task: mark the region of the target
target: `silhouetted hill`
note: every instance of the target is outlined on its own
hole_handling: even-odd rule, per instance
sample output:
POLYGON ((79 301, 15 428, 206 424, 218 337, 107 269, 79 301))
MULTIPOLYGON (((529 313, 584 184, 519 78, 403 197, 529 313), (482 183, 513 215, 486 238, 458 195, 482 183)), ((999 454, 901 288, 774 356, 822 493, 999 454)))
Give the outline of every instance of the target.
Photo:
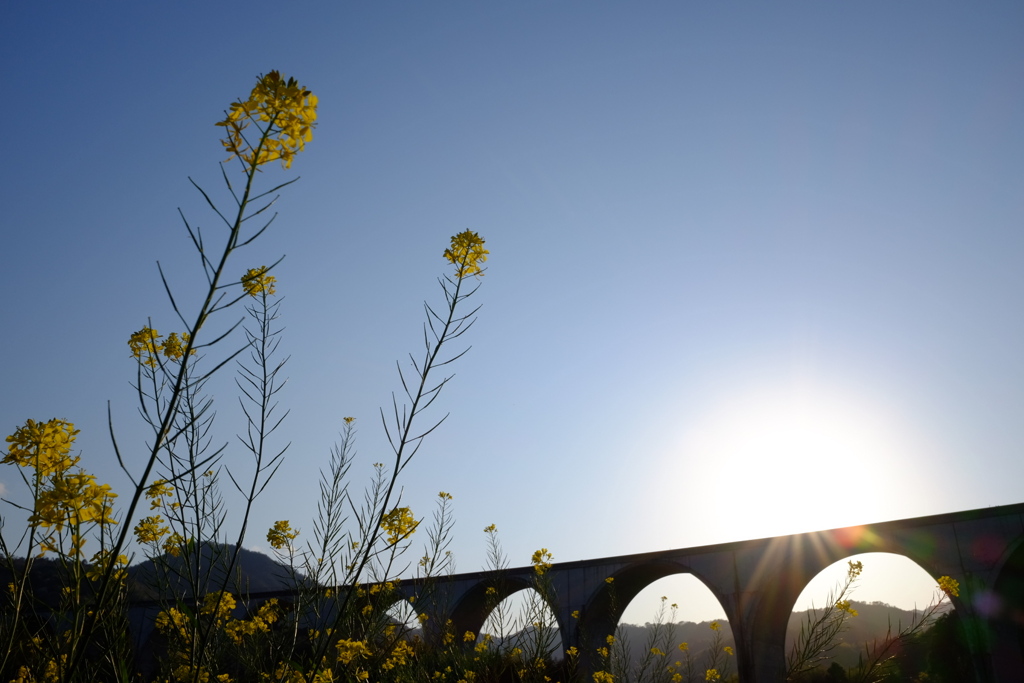
POLYGON ((129 568, 131 598, 137 600, 189 595, 193 584, 199 586, 199 593, 220 590, 223 585, 229 591, 236 594, 272 592, 292 589, 301 578, 292 576, 288 567, 261 553, 244 549, 240 550, 234 567, 228 576, 229 564, 235 546, 222 544, 206 544, 199 557, 173 557, 166 554, 154 560, 148 559, 129 568))
MULTIPOLYGON (((851 605, 859 614, 847 621, 847 629, 842 635, 842 641, 832 653, 832 661, 836 661, 846 668, 856 666, 867 645, 885 638, 890 632, 894 635, 921 617, 920 611, 905 610, 880 602, 865 603, 852 601, 851 605)), ((799 633, 807 612, 801 612, 792 614, 789 624, 788 642, 792 642, 799 633)), ((948 603, 942 613, 950 609, 948 603)))
MULTIPOLYGON (((221 589, 225 584, 232 593, 259 593, 293 589, 295 584, 288 567, 261 553, 242 548, 230 577, 226 574, 234 545, 210 544, 203 548, 201 556, 187 561, 184 557, 160 556, 157 562, 148 559, 128 568, 129 600, 152 600, 174 596, 183 597, 190 593, 190 575, 194 577, 202 592, 221 589)), ((58 560, 49 556, 34 559, 29 575, 30 592, 38 604, 52 608, 59 606, 62 586, 68 585, 64 569, 58 560)), ((6 586, 14 580, 9 567, 0 566, 0 586, 6 586)), ((23 558, 14 559, 15 571, 22 572, 27 561, 23 558)), ((90 566, 87 562, 84 566, 87 572, 90 566)))
MULTIPOLYGON (((890 631, 894 634, 911 623, 915 618, 914 610, 905 610, 880 602, 865 603, 852 601, 851 605, 859 614, 847 620, 847 629, 841 634, 841 642, 832 652, 832 661, 837 661, 844 667, 856 666, 867 645, 885 638, 890 631)), ((667 657, 675 659, 679 656, 678 644, 686 641, 692 654, 696 659, 711 645, 714 635, 709 622, 679 622, 673 626, 674 633, 667 657)), ((632 660, 636 661, 650 650, 648 643, 652 625, 621 624, 619 637, 626 639, 632 660)), ((809 611, 793 612, 789 622, 787 634, 787 645, 794 643, 809 611)), ((721 620, 722 646, 734 646, 732 634, 727 621, 721 620)))
MULTIPOLYGON (((61 596, 61 589, 66 583, 62 578, 65 573, 59 561, 51 557, 33 558, 32 567, 29 574, 29 592, 38 601, 45 605, 54 606, 58 604, 61 596)), ((0 568, 0 586, 6 586, 15 580, 9 567, 3 564, 0 568)), ((26 564, 26 558, 16 558, 13 562, 17 573, 23 572, 26 564)))

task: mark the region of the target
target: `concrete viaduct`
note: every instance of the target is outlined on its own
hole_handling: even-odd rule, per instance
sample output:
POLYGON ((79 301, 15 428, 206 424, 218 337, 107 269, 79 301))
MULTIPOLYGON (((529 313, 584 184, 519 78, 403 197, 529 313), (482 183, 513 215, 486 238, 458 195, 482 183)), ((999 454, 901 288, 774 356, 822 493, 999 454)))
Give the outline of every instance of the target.
MULTIPOLYGON (((627 604, 647 585, 667 575, 690 573, 708 587, 722 605, 733 631, 739 677, 745 683, 779 683, 785 679, 785 638, 787 623, 800 592, 822 569, 844 558, 867 552, 885 552, 907 556, 935 578, 947 575, 960 582, 960 596, 951 600, 967 634, 978 683, 1024 682, 1024 503, 785 536, 673 550, 554 564, 548 572, 552 606, 566 647, 577 646, 582 654, 595 652, 613 632, 627 604)), ((459 574, 444 579, 447 604, 441 609, 454 623, 456 633, 479 632, 487 615, 487 587, 498 589, 500 599, 536 584, 533 566, 503 571, 459 574)), ((404 582, 403 591, 408 597, 417 594, 417 582, 404 582)), ((417 610, 430 612, 432 607, 417 601, 417 610)))
MULTIPOLYGON (((576 646, 581 654, 581 669, 588 669, 587 656, 605 643, 605 637, 613 633, 625 607, 643 589, 656 580, 674 574, 692 574, 710 589, 725 610, 734 638, 737 670, 743 683, 781 683, 785 677, 785 633, 796 600, 809 581, 830 564, 861 553, 884 552, 907 556, 935 578, 947 575, 959 581, 960 596, 951 600, 967 636, 977 683, 1024 681, 1024 503, 814 532, 681 549, 554 564, 546 573, 550 606, 555 615, 565 648, 576 646)), ((536 574, 532 566, 493 572, 464 573, 434 579, 430 590, 419 580, 403 580, 398 591, 404 598, 416 597, 416 611, 429 614, 428 625, 452 620, 456 633, 480 633, 490 606, 519 590, 536 587, 536 574)), ((131 617, 140 645, 151 632, 156 605, 137 606, 131 617)), ((269 595, 249 595, 251 602, 269 595)))

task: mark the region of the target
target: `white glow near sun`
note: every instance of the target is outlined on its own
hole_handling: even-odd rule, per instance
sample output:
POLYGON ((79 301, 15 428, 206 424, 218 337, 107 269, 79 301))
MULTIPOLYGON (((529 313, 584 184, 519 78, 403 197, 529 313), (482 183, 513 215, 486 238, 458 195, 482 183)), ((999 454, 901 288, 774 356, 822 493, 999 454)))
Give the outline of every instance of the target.
POLYGON ((793 533, 879 521, 924 482, 919 475, 915 483, 910 462, 914 454, 907 441, 878 410, 872 412, 869 404, 839 398, 805 388, 782 391, 758 391, 718 404, 696 428, 685 434, 679 447, 692 481, 703 483, 699 495, 712 504, 704 524, 712 524, 720 540, 737 540, 793 533))

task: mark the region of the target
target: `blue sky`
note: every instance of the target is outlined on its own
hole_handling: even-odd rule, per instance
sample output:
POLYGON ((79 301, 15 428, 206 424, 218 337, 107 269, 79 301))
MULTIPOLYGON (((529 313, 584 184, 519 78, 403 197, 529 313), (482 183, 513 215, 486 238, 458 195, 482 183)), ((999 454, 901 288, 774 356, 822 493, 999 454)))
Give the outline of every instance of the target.
MULTIPOLYGON (((448 236, 469 228, 485 237, 492 256, 476 302, 484 306, 436 415, 452 414, 405 473, 405 501, 424 515, 440 489, 455 496, 457 568, 474 571, 484 564, 484 526, 495 522, 514 565, 541 546, 568 560, 688 546, 1020 502, 1024 398, 1024 270, 1024 8, 1018 3, 581 3, 108 3, 4 6, 0 21, 0 59, 10 94, 2 180, 5 308, 0 423, 8 433, 27 419, 67 418, 80 426, 83 464, 122 492, 128 488, 113 459, 106 424, 107 400, 128 455, 142 452, 126 339, 151 316, 156 329, 174 329, 155 265, 159 258, 186 301, 200 275, 176 209, 204 227, 214 223, 187 176, 223 198, 217 164, 223 157, 214 123, 262 72, 278 68, 320 96, 320 126, 291 171, 268 170, 266 182, 302 177, 282 194, 274 227, 234 268, 238 271, 287 255, 278 270, 285 332, 288 459, 253 523, 259 530, 284 517, 311 533, 317 478, 346 415, 360 419, 357 485, 387 453, 377 411, 399 387, 394 363, 418 348, 424 298, 436 302, 448 236)), ((224 384, 217 410, 223 441, 239 430, 237 403, 224 384)), ((0 479, 13 496, 17 483, 8 470, 0 479)))

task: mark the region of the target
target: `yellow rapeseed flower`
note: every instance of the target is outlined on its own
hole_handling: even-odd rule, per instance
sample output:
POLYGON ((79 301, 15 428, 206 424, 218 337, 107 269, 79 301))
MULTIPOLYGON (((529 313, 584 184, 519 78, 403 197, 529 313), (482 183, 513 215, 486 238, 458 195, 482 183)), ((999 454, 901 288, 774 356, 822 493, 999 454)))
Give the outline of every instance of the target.
POLYGON ((290 524, 287 520, 275 521, 273 528, 268 531, 267 540, 276 551, 290 546, 290 541, 296 538, 300 533, 296 530, 292 530, 290 524))
POLYGON ((157 357, 161 350, 163 350, 163 345, 160 341, 161 336, 157 331, 147 326, 136 332, 132 333, 128 342, 133 357, 137 359, 142 363, 152 368, 157 367, 158 363, 157 357))
POLYGON ((858 616, 858 611, 851 606, 851 601, 847 600, 839 600, 835 605, 836 609, 845 612, 853 617, 858 616))
POLYGON ((545 574, 552 566, 551 561, 553 559, 553 555, 545 548, 541 548, 533 553, 531 560, 531 563, 534 567, 536 574, 541 575, 545 574))
POLYGON ((490 252, 482 247, 486 241, 474 232, 468 230, 451 237, 451 245, 444 253, 444 257, 456 267, 456 277, 461 278, 473 275, 483 276, 482 264, 487 260, 487 256, 490 252))
POLYGON ((945 594, 951 597, 959 597, 959 582, 952 578, 944 575, 937 580, 938 586, 945 594))
POLYGON ((45 488, 40 491, 36 498, 34 511, 28 522, 44 527, 51 527, 60 532, 66 524, 72 527, 77 527, 84 523, 113 524, 118 523, 113 517, 112 499, 116 497, 107 484, 98 484, 93 475, 80 471, 76 473, 64 473, 52 475, 45 488))
POLYGON ((705 677, 705 681, 717 681, 721 679, 721 676, 717 669, 712 668, 706 670, 705 677))
POLYGON ((99 550, 91 559, 91 567, 86 571, 86 575, 90 580, 95 581, 100 580, 111 562, 114 566, 111 576, 115 581, 123 581, 127 579, 127 572, 128 558, 123 554, 113 557, 109 551, 105 550, 99 550))
POLYGON ((383 516, 379 526, 386 532, 388 543, 394 545, 414 533, 419 523, 415 518, 409 507, 397 507, 383 516))
POLYGON ((187 629, 189 625, 189 618, 175 607, 159 613, 156 618, 155 623, 156 628, 162 633, 166 635, 170 635, 176 633, 180 636, 185 637, 187 633, 187 629))
POLYGON ((150 501, 151 506, 151 510, 160 509, 163 505, 163 497, 172 495, 175 490, 174 486, 170 484, 164 479, 158 479, 147 488, 145 495, 150 501))
POLYGON ((247 294, 253 297, 257 297, 261 294, 272 295, 276 294, 276 278, 267 273, 267 266, 262 266, 259 268, 250 269, 241 277, 241 282, 247 294))
POLYGON ((234 597, 230 592, 224 591, 216 591, 205 595, 203 599, 203 604, 201 608, 201 614, 213 617, 216 623, 221 624, 228 620, 231 616, 231 612, 235 609, 237 603, 234 597))
POLYGON ((180 557, 183 546, 186 544, 186 539, 178 533, 174 531, 164 542, 162 548, 167 555, 174 557, 180 557))
POLYGON ((79 459, 70 455, 71 448, 80 430, 76 430, 73 423, 54 418, 44 423, 29 419, 11 435, 6 437, 6 442, 11 444, 2 462, 6 464, 16 464, 23 467, 34 467, 42 477, 48 477, 68 471, 78 463, 79 459))
POLYGON ((157 543, 162 537, 170 532, 169 527, 163 525, 164 521, 161 516, 157 515, 143 518, 135 527, 134 532, 137 538, 140 543, 157 543))
POLYGON ((250 169, 279 159, 285 168, 289 168, 296 153, 303 150, 306 143, 312 140, 312 130, 316 125, 318 98, 292 78, 285 80, 278 71, 272 71, 264 76, 260 76, 248 100, 232 103, 225 119, 215 125, 227 128, 227 138, 221 142, 230 154, 228 160, 238 155, 250 169), (254 122, 260 131, 262 144, 258 143, 258 151, 251 146, 243 132, 254 122))
MULTIPOLYGON (((185 350, 190 340, 190 335, 183 332, 180 336, 176 333, 172 332, 164 341, 162 347, 162 351, 165 357, 176 360, 180 359, 184 356, 185 350)), ((189 355, 195 355, 197 350, 192 348, 189 355)))
POLYGON ((358 640, 340 639, 336 645, 338 652, 338 658, 343 664, 347 665, 355 660, 371 656, 371 651, 366 642, 362 640, 358 640))

